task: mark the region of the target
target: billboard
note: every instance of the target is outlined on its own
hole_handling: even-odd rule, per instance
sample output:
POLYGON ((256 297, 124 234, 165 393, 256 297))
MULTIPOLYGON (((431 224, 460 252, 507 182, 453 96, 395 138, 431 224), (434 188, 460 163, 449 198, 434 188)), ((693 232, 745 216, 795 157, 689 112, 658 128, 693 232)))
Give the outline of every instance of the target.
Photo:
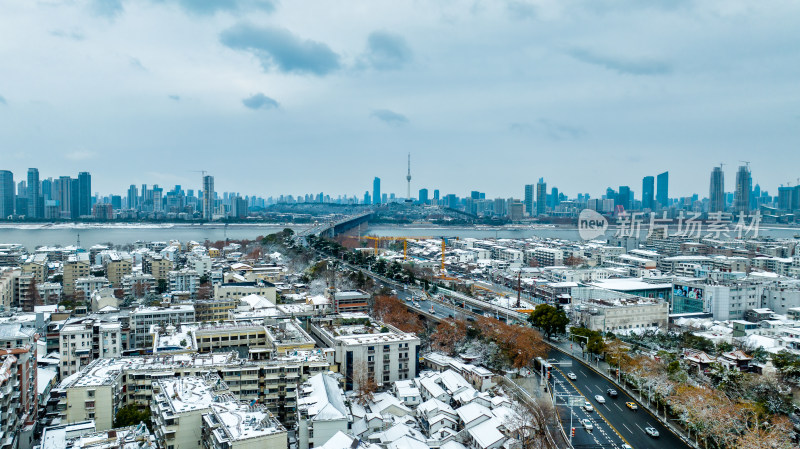
POLYGON ((673 297, 680 297, 701 300, 703 299, 703 289, 699 287, 694 287, 682 285, 675 285, 673 291, 673 297))

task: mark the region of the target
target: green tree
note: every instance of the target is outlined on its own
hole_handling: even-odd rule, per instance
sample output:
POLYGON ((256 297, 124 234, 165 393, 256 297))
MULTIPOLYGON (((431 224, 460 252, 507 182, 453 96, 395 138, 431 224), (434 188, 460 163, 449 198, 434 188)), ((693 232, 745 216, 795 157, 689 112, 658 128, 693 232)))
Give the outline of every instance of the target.
POLYGON ((539 328, 548 338, 554 333, 561 333, 565 332, 566 326, 569 322, 564 310, 547 304, 539 304, 527 319, 533 326, 539 328))
POLYGON ((113 423, 113 427, 116 428, 137 425, 141 422, 144 422, 149 429, 151 426, 151 413, 149 408, 140 411, 136 405, 128 405, 118 410, 113 423))
POLYGON ((167 281, 164 279, 159 279, 158 278, 156 291, 160 294, 166 292, 167 288, 167 281))
POLYGON ((602 354, 605 350, 605 344, 601 333, 584 327, 571 327, 570 332, 574 337, 575 341, 581 346, 582 350, 584 349, 588 352, 594 354, 602 354))

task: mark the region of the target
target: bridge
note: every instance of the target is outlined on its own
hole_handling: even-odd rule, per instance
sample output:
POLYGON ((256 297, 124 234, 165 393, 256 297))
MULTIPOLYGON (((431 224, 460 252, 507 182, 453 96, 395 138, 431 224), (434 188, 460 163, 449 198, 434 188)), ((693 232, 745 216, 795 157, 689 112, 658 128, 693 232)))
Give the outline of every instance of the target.
POLYGON ((368 221, 373 217, 374 213, 372 210, 360 214, 347 216, 335 221, 325 223, 321 223, 298 232, 297 237, 305 237, 310 235, 314 235, 322 237, 332 238, 362 224, 368 221))

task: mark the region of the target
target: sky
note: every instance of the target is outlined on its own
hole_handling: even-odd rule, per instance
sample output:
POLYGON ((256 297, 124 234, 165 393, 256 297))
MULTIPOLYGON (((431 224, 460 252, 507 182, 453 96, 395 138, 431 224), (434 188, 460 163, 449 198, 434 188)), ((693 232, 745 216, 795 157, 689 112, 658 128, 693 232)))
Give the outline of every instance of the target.
POLYGON ((800 2, 740 0, 406 0, 396 1, 228 0, 0 0, 0 169, 10 169, 20 181, 29 167, 38 167, 43 178, 91 171, 95 192, 123 194, 129 184, 154 184, 199 189, 202 169, 215 176, 216 190, 263 196, 314 193, 363 195, 378 175, 385 191, 405 196, 408 152, 412 162, 412 196, 422 187, 462 196, 479 189, 490 197, 523 197, 524 186, 541 178, 571 197, 583 192, 599 197, 608 186, 630 185, 639 198, 643 176, 670 171, 670 196, 708 195, 711 168, 724 163, 727 190, 733 190, 736 167, 749 160, 754 182, 775 195, 780 184, 798 183, 800 155, 800 2))

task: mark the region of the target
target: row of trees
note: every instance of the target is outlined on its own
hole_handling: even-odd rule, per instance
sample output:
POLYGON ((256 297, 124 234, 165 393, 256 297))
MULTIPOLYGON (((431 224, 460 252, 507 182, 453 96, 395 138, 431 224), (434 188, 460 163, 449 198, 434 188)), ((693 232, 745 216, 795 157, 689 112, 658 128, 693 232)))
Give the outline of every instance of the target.
POLYGON ((689 377, 687 368, 675 354, 661 350, 654 358, 645 354, 631 352, 631 347, 618 339, 612 339, 604 344, 603 352, 608 363, 619 370, 621 379, 633 387, 649 402, 663 409, 665 415, 670 412, 699 440, 703 441, 706 447, 729 448, 755 447, 753 441, 762 441, 769 448, 791 448, 792 425, 786 414, 791 412, 790 389, 781 378, 768 374, 760 375, 745 373, 717 364, 712 365, 707 375, 708 385, 689 377))

